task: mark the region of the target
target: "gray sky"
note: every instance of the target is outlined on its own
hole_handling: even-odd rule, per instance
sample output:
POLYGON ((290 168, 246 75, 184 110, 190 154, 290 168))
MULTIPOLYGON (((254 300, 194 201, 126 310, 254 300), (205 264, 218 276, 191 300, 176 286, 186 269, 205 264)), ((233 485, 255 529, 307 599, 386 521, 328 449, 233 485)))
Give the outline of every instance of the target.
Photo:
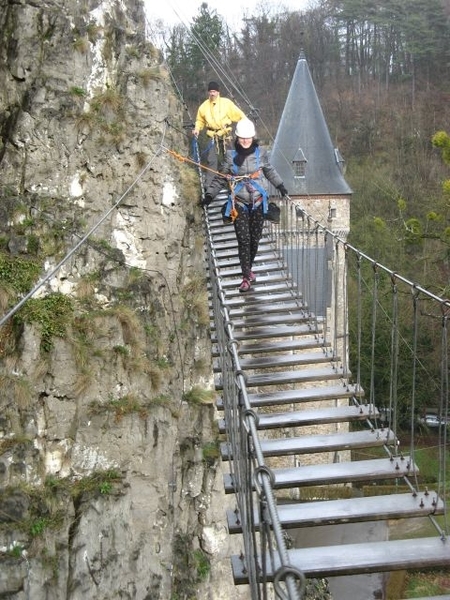
POLYGON ((160 19, 170 25, 183 24, 189 24, 193 17, 197 15, 202 2, 205 1, 211 10, 216 10, 219 15, 224 18, 228 25, 233 28, 240 25, 241 17, 253 15, 258 13, 258 7, 270 10, 274 12, 280 12, 284 8, 291 10, 304 10, 309 7, 314 5, 314 0, 149 0, 145 0, 146 11, 149 20, 160 19))

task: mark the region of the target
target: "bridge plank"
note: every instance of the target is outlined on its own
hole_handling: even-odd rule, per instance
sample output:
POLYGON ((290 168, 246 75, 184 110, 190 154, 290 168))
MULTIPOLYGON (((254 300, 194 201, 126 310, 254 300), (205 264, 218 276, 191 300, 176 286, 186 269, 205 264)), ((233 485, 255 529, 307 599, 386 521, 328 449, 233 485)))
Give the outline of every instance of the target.
MULTIPOLYGON (((272 469, 274 480, 273 485, 274 489, 282 489, 311 486, 341 484, 345 483, 399 478, 419 472, 417 467, 412 465, 409 457, 391 459, 387 458, 339 463, 308 465, 297 467, 272 469)), ((224 474, 224 485, 226 493, 234 493, 234 474, 224 474)))
POLYGON ((222 280, 222 287, 224 290, 227 297, 239 294, 243 302, 249 297, 262 291, 266 291, 276 284, 278 284, 282 290, 282 288, 287 289, 294 286, 286 278, 286 274, 280 270, 265 276, 260 276, 256 282, 252 284, 251 290, 244 294, 240 293, 238 287, 242 281, 242 277, 241 275, 236 278, 231 278, 222 280))
MULTIPOLYGON (((345 499, 279 504, 277 510, 281 525, 285 529, 339 524, 370 521, 427 517, 431 515, 444 515, 444 503, 435 492, 422 492, 417 494, 409 493, 362 497, 345 499)), ((229 533, 242 533, 242 527, 239 510, 227 510, 227 517, 229 533)), ((257 530, 260 526, 259 509, 255 509, 253 521, 257 530)))
POLYGON ((259 310, 259 305, 268 304, 275 305, 278 303, 292 301, 297 301, 302 309, 304 305, 300 295, 294 294, 292 290, 284 288, 275 293, 252 295, 250 298, 246 297, 244 302, 242 298, 242 294, 233 298, 227 298, 224 302, 224 306, 230 309, 230 312, 234 310, 242 311, 248 309, 249 306, 254 305, 254 310, 259 310))
POLYGON ((279 368, 284 366, 317 364, 332 361, 332 356, 323 350, 314 352, 292 353, 283 355, 277 354, 272 354, 268 356, 260 356, 248 358, 240 358, 240 363, 242 369, 247 369, 279 368))
POLYGON ((359 388, 356 386, 348 385, 343 382, 341 385, 336 385, 303 389, 286 390, 278 391, 248 394, 248 400, 252 407, 257 407, 279 405, 327 400, 348 398, 358 395, 359 388))
MULTIPOLYGON (((372 406, 364 405, 360 407, 354 406, 344 406, 332 407, 321 409, 309 409, 297 411, 289 411, 274 413, 258 413, 258 419, 257 426, 258 430, 275 429, 279 428, 296 427, 334 423, 359 421, 369 419, 376 419, 380 417, 380 413, 372 406)), ((226 423, 224 418, 217 421, 220 434, 226 432, 226 423)))
MULTIPOLYGON (((332 357, 328 355, 323 351, 316 352, 279 354, 271 354, 267 356, 254 357, 246 359, 241 357, 240 362, 241 368, 248 370, 270 368, 278 367, 277 368, 300 365, 308 365, 326 363, 331 361, 332 357)), ((216 360, 213 366, 214 372, 221 372, 222 368, 220 362, 216 360)))
MULTIPOLYGON (((257 273, 257 279, 256 283, 259 281, 271 281, 274 276, 274 271, 279 278, 279 272, 285 267, 282 263, 274 258, 275 259, 271 262, 259 267, 257 271, 255 270, 255 274, 257 273)), ((240 266, 235 268, 221 268, 220 273, 222 277, 242 278, 242 271, 240 266)))
MULTIPOLYGON (((247 340, 252 339, 256 340, 287 337, 304 336, 311 336, 319 334, 321 330, 321 328, 311 325, 301 325, 297 326, 284 326, 276 327, 278 326, 254 328, 250 332, 246 331, 234 331, 234 338, 237 340, 247 340)), ((213 343, 217 343, 216 335, 213 333, 211 337, 213 343)))
MULTIPOLYGON (((438 536, 427 538, 410 539, 375 542, 367 542, 363 544, 349 544, 288 550, 289 560, 290 565, 303 572, 307 578, 328 577, 392 571, 397 570, 421 569, 439 566, 450 566, 450 544, 438 536)), ((242 560, 239 556, 232 556, 232 566, 234 581, 236 585, 248 583, 248 573, 242 560)), ((273 581, 274 574, 280 566, 276 558, 273 566, 267 561, 266 570, 268 580, 273 581)))
MULTIPOLYGON (((335 369, 332 365, 323 368, 307 369, 296 371, 295 370, 289 371, 261 373, 247 376, 246 383, 246 388, 276 385, 282 385, 294 383, 304 383, 317 381, 320 382, 327 380, 339 379, 350 374, 343 374, 335 369)), ((215 390, 222 390, 223 386, 221 376, 215 379, 215 390)))
MULTIPOLYGON (((260 440, 260 444, 263 455, 267 457, 297 455, 341 451, 363 448, 376 447, 395 443, 396 437, 392 430, 386 429, 368 429, 360 431, 313 435, 296 437, 264 439, 260 440)), ((230 460, 229 444, 223 441, 220 445, 222 460, 230 460)))
POLYGON ((270 353, 287 351, 306 350, 317 348, 322 348, 329 347, 329 344, 324 342, 323 338, 319 337, 301 337, 303 338, 291 339, 283 339, 279 340, 275 338, 254 343, 240 343, 238 349, 240 357, 247 354, 270 353))
MULTIPOLYGON (((281 327, 288 324, 298 324, 311 321, 311 316, 303 310, 297 310, 297 313, 287 313, 283 312, 279 314, 268 314, 263 311, 252 311, 240 318, 235 318, 233 321, 234 330, 244 328, 248 331, 249 328, 264 326, 272 326, 281 327)), ((252 333, 247 333, 248 337, 252 333)))
POLYGON ((237 308, 229 308, 229 314, 231 318, 242 318, 249 314, 250 311, 268 314, 275 314, 290 313, 294 312, 298 313, 307 310, 306 306, 302 301, 293 299, 291 295, 286 302, 276 301, 272 298, 267 303, 259 303, 253 306, 240 303, 237 308))
POLYGON ((248 376, 246 383, 247 387, 257 387, 269 385, 280 385, 288 383, 300 383, 316 381, 326 381, 346 377, 350 374, 343 374, 340 369, 336 369, 334 365, 331 364, 327 366, 318 368, 303 369, 296 371, 287 371, 264 373, 260 373, 248 376))

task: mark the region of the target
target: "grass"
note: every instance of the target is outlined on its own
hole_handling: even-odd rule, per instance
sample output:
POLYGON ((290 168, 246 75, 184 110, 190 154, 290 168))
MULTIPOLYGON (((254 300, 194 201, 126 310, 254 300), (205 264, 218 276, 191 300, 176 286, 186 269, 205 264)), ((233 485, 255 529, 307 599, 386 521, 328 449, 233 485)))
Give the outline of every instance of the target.
POLYGON ((200 404, 212 404, 216 395, 214 390, 204 389, 199 386, 195 386, 183 394, 183 400, 191 404, 199 405, 200 404))
POLYGON ((438 595, 450 592, 450 575, 448 572, 441 570, 433 570, 425 573, 413 571, 406 574, 405 579, 405 588, 403 591, 405 595, 404 598, 415 598, 426 597, 434 595, 438 595))

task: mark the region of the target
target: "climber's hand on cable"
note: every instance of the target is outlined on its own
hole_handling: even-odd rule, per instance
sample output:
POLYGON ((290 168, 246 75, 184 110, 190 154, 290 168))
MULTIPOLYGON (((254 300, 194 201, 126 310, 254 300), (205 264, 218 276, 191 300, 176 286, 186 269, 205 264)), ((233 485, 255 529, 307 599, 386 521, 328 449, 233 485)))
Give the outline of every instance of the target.
POLYGON ((282 197, 286 197, 288 196, 288 192, 284 185, 285 184, 280 184, 277 188, 280 193, 282 197))

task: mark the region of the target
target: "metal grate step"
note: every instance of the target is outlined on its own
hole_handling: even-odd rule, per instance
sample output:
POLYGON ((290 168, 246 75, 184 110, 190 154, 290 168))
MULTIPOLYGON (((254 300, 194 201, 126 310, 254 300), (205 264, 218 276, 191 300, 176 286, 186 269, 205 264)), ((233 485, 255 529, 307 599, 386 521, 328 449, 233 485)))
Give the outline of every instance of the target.
MULTIPOLYGON (((250 331, 235 331, 234 338, 239 341, 242 340, 251 340, 249 339, 258 340, 276 338, 314 335, 318 335, 322 330, 318 327, 313 329, 308 325, 300 325, 296 326, 290 326, 256 327, 250 331)), ((218 343, 214 331, 211 336, 212 343, 218 343)))
MULTIPOLYGON (((221 269, 230 266, 236 266, 241 265, 237 253, 233 248, 229 250, 223 251, 216 255, 220 262, 219 268, 221 269)), ((264 263, 268 261, 270 262, 280 260, 280 257, 277 251, 272 249, 267 248, 264 250, 259 249, 257 259, 253 269, 256 273, 264 263)))
MULTIPOLYGON (((319 348, 325 348, 326 346, 321 338, 312 338, 307 338, 291 340, 289 338, 281 340, 271 340, 253 344, 241 344, 238 346, 240 357, 248 354, 254 355, 260 353, 272 353, 290 351, 296 351, 309 350, 319 348)), ((216 344, 212 346, 212 356, 219 356, 219 350, 216 344)))
MULTIPOLYGON (((237 242, 234 234, 229 236, 229 239, 225 239, 224 241, 214 241, 214 247, 217 257, 220 261, 222 251, 227 250, 233 249, 236 254, 237 250, 237 242)), ((263 237, 260 242, 258 250, 263 252, 274 251, 273 243, 263 237)))
MULTIPOLYGON (((252 307, 246 311, 241 311, 241 318, 233 318, 233 326, 235 330, 245 328, 267 326, 276 326, 280 327, 287 324, 297 324, 310 322, 311 318, 310 314, 297 307, 295 312, 283 310, 276 312, 277 306, 271 306, 271 311, 266 312, 262 310, 254 311, 252 307)), ((212 317, 211 322, 211 328, 215 330, 215 322, 212 317)))
MULTIPOLYGON (((412 569, 421 569, 439 566, 450 566, 450 543, 446 540, 439 537, 413 539, 403 540, 372 542, 361 544, 349 544, 288 550, 289 564, 303 573, 308 578, 317 578, 412 569)), ((232 556, 232 566, 234 581, 236 585, 248 583, 248 572, 244 561, 238 556, 232 556)), ((276 558, 273 566, 268 559, 265 571, 269 581, 273 581, 274 574, 279 566, 276 558)))
POLYGON ((222 279, 222 287, 224 290, 227 297, 238 294, 244 303, 247 297, 251 297, 263 291, 266 291, 275 284, 279 284, 284 290, 292 285, 286 280, 286 276, 279 270, 264 276, 259 276, 256 282, 252 286, 250 291, 243 293, 239 292, 238 287, 242 281, 242 275, 239 275, 235 278, 222 279))
POLYGON ((244 328, 248 329, 252 327, 269 326, 274 326, 281 327, 288 324, 297 324, 309 322, 311 318, 309 314, 300 310, 295 313, 267 314, 262 311, 255 313, 254 311, 240 319, 233 319, 233 325, 235 330, 244 328))
MULTIPOLYGON (((335 369, 333 365, 321 368, 275 372, 260 373, 246 376, 246 388, 293 384, 302 384, 312 382, 320 382, 329 381, 335 379, 340 379, 345 376, 348 377, 349 373, 345 374, 335 369)), ((215 389, 219 391, 223 389, 223 385, 221 377, 215 379, 215 389)))
MULTIPOLYGON (((263 440, 260 440, 261 450, 265 457, 269 457, 323 453, 382 446, 386 444, 394 444, 396 440, 395 434, 389 429, 368 429, 362 431, 303 436, 299 437, 276 438, 263 440)), ((222 460, 230 460, 230 445, 226 442, 222 442, 220 446, 222 460)))
POLYGON ((256 284, 252 289, 252 291, 243 294, 238 291, 238 286, 241 282, 241 280, 236 280, 235 283, 236 287, 226 290, 226 295, 227 301, 234 297, 238 297, 241 302, 245 302, 249 304, 257 301, 261 294, 284 292, 291 289, 294 294, 295 289, 292 283, 288 280, 281 280, 278 282, 264 284, 256 284))
MULTIPOLYGON (((256 279, 253 283, 253 285, 266 281, 270 281, 269 276, 273 278, 276 273, 277 279, 279 279, 279 274, 281 269, 283 269, 283 265, 279 262, 273 262, 267 263, 263 266, 259 267, 258 271, 252 271, 256 274, 256 279)), ((225 277, 242 278, 242 272, 240 268, 235 269, 223 268, 221 266, 220 273, 220 277, 225 277)), ((226 288, 225 282, 223 282, 225 286, 226 288)))
POLYGON ((287 299, 278 300, 272 297, 267 303, 258 303, 257 305, 251 306, 241 303, 235 308, 227 306, 231 318, 236 318, 243 317, 256 312, 264 314, 274 314, 291 313, 293 312, 298 313, 307 309, 305 303, 299 300, 292 300, 292 296, 287 299))
MULTIPOLYGON (((310 527, 370 521, 426 517, 444 514, 444 503, 435 492, 422 492, 417 494, 409 493, 374 496, 345 499, 281 504, 277 505, 277 511, 282 527, 286 529, 304 527, 310 527)), ((229 533, 242 533, 240 514, 238 510, 227 510, 227 517, 229 533)), ((256 530, 260 527, 259 509, 255 509, 253 519, 256 530)))
MULTIPOLYGON (((354 406, 341 406, 322 409, 317 409, 264 414, 264 413, 257 414, 257 428, 260 430, 317 425, 344 422, 360 421, 379 418, 380 414, 373 406, 364 405, 360 407, 354 406)), ((218 423, 219 433, 226 433, 226 424, 225 419, 219 419, 218 423)))
MULTIPOLYGON (((250 358, 240 358, 240 364, 243 369, 248 370, 271 368, 280 368, 288 366, 318 364, 331 361, 333 357, 329 356, 325 351, 319 351, 313 352, 298 353, 282 354, 272 354, 268 356, 264 355, 250 358)), ((213 369, 217 372, 220 371, 220 365, 216 362, 213 369)))
POLYGON ((339 385, 320 387, 305 389, 283 390, 284 391, 257 393, 248 395, 248 399, 252 407, 257 407, 279 405, 337 399, 349 398, 353 396, 358 396, 358 392, 364 393, 357 386, 341 384, 339 385))
POLYGON ((243 298, 241 294, 232 298, 227 298, 223 305, 231 310, 248 310, 248 306, 253 307, 253 310, 258 310, 259 305, 268 304, 272 305, 274 304, 287 301, 291 301, 298 302, 300 308, 304 308, 304 302, 302 301, 300 296, 294 293, 293 289, 287 289, 284 287, 274 292, 266 294, 262 293, 255 295, 246 296, 243 298))
MULTIPOLYGON (((274 489, 282 489, 308 486, 342 484, 344 483, 393 479, 418 473, 417 467, 412 464, 409 457, 397 457, 339 463, 310 465, 291 468, 271 469, 274 478, 273 485, 274 489)), ((224 474, 224 485, 226 493, 235 493, 233 474, 224 474)))

